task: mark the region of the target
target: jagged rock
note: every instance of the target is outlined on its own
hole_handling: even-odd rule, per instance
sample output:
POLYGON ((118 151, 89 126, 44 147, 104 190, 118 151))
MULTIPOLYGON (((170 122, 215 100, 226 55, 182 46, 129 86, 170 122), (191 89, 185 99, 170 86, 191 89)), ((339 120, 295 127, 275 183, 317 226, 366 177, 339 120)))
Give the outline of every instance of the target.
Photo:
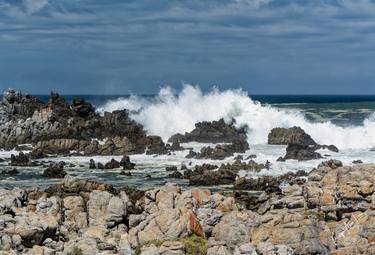
POLYGON ((170 178, 180 179, 183 178, 183 174, 176 170, 177 171, 174 171, 170 174, 167 176, 170 178))
POLYGON ((43 151, 42 149, 35 149, 33 150, 29 153, 26 155, 31 159, 37 159, 46 158, 47 156, 43 151))
POLYGON ((356 164, 361 164, 364 162, 361 160, 355 160, 351 163, 356 164))
POLYGON ((316 145, 316 142, 312 139, 310 135, 306 134, 304 130, 302 128, 298 127, 294 127, 290 128, 276 128, 272 129, 268 136, 268 144, 279 145, 284 145, 295 144, 307 146, 314 145, 316 145))
MULTIPOLYGON (((233 144, 216 145, 215 148, 207 147, 203 147, 200 152, 201 153, 197 153, 194 157, 198 159, 209 158, 209 159, 220 160, 224 159, 228 157, 233 156, 234 153, 243 153, 250 148, 246 140, 235 139, 232 143, 233 144)), ((187 158, 195 154, 190 152, 187 158)))
POLYGON ((121 163, 112 158, 109 162, 107 162, 104 166, 105 169, 111 169, 120 168, 121 165, 119 164, 121 163))
POLYGON ((293 144, 289 144, 286 149, 286 154, 283 159, 284 160, 291 159, 295 159, 299 161, 303 161, 307 160, 318 159, 322 158, 321 154, 315 151, 315 147, 313 146, 309 146, 293 144))
POLYGON ((31 162, 28 156, 22 152, 19 152, 19 155, 17 155, 11 154, 10 163, 11 166, 32 166, 36 165, 35 163, 31 162))
POLYGON ((169 138, 168 142, 172 143, 176 141, 184 143, 189 142, 193 142, 193 141, 197 142, 208 143, 230 143, 234 140, 238 139, 242 140, 246 140, 246 130, 243 128, 237 129, 234 125, 233 121, 229 124, 225 123, 224 119, 220 119, 219 121, 205 122, 195 123, 195 129, 189 133, 181 134, 177 134, 169 138))
POLYGON ((90 169, 96 169, 96 164, 94 159, 90 159, 89 166, 90 169))
POLYGON ((48 168, 44 170, 43 175, 44 177, 49 178, 64 178, 67 174, 64 170, 64 162, 60 161, 62 162, 56 163, 51 163, 49 167, 48 168))
POLYGON ((73 111, 79 115, 81 117, 87 117, 95 114, 95 109, 92 105, 81 98, 76 98, 74 99, 73 99, 71 107, 73 111))
POLYGON ((295 159, 301 161, 307 160, 318 159, 322 158, 321 154, 320 154, 315 150, 323 149, 327 149, 335 152, 339 151, 337 147, 333 145, 319 145, 312 139, 310 135, 306 134, 302 128, 298 127, 294 127, 290 128, 276 128, 272 129, 268 136, 268 144, 281 145, 288 145, 286 151, 286 155, 282 158, 281 156, 277 161, 284 161, 288 159, 295 159))
POLYGON ((136 164, 131 162, 129 156, 123 156, 120 162, 120 164, 123 168, 123 170, 130 170, 134 169, 136 164))
POLYGON ((181 146, 179 141, 178 140, 174 140, 176 141, 173 141, 171 146, 168 148, 172 151, 180 151, 185 149, 181 146))

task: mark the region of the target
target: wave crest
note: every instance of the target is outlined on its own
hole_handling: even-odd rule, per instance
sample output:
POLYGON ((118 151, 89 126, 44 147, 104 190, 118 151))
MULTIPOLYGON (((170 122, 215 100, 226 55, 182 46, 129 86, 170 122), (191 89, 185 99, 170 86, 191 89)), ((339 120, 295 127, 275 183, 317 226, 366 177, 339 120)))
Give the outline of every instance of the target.
POLYGON ((175 133, 184 133, 192 130, 196 122, 217 120, 223 118, 227 121, 235 118, 237 126, 246 126, 248 130, 248 136, 250 144, 267 144, 267 135, 273 127, 286 127, 299 126, 312 136, 319 144, 334 144, 342 149, 355 148, 370 148, 375 147, 375 114, 371 115, 361 126, 341 127, 330 122, 314 123, 307 120, 303 114, 297 110, 281 109, 261 104, 251 99, 246 92, 240 89, 219 91, 216 87, 210 92, 204 94, 198 86, 184 85, 182 91, 176 95, 170 87, 162 88, 157 97, 151 99, 135 96, 108 101, 99 111, 110 111, 128 108, 131 112, 131 117, 143 125, 150 135, 159 135, 166 140, 175 133))

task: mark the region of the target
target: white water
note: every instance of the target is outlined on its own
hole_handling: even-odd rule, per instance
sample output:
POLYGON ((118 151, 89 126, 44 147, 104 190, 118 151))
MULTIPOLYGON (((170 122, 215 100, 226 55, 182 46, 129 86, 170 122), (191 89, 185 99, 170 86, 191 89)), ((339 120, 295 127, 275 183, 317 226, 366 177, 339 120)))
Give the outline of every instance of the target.
POLYGON ((98 110, 103 111, 110 111, 122 109, 130 109, 137 112, 131 114, 131 117, 143 125, 150 135, 160 135, 165 141, 174 134, 188 132, 194 128, 194 124, 201 121, 211 121, 223 118, 228 121, 234 118, 238 126, 247 126, 248 130, 249 144, 267 144, 267 136, 271 129, 275 127, 285 127, 300 126, 320 144, 333 144, 337 146, 341 149, 362 149, 375 147, 375 114, 364 121, 363 125, 350 127, 342 127, 335 125, 330 122, 316 123, 309 122, 300 111, 293 110, 279 109, 274 107, 262 105, 248 97, 247 93, 241 90, 230 90, 220 91, 214 88, 211 92, 204 94, 198 86, 185 85, 182 91, 176 96, 169 87, 161 89, 156 99, 152 100, 147 100, 134 96, 110 101, 98 110))

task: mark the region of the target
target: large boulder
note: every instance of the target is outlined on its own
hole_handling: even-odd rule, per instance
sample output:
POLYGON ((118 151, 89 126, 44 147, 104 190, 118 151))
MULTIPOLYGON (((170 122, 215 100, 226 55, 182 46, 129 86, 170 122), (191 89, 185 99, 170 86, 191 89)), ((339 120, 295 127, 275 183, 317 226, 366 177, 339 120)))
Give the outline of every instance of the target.
POLYGON ((168 141, 172 143, 177 141, 182 143, 191 142, 196 141, 194 142, 211 143, 230 143, 236 139, 246 139, 246 129, 242 128, 237 129, 234 125, 234 121, 229 124, 225 123, 224 119, 220 119, 219 121, 206 122, 208 121, 200 122, 195 124, 195 129, 188 133, 183 134, 177 134, 171 137, 168 141))
POLYGON ((284 145, 295 144, 307 146, 312 145, 316 145, 316 142, 312 139, 310 135, 306 134, 304 130, 302 128, 298 127, 294 127, 290 128, 276 128, 272 129, 268 136, 268 144, 277 145, 284 145))

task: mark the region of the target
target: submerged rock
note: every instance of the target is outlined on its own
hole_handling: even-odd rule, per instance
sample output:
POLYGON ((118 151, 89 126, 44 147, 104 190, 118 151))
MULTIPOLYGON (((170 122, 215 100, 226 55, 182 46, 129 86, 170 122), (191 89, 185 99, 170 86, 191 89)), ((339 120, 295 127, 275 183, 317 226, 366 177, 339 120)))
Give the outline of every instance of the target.
POLYGON ((23 152, 19 152, 19 154, 17 155, 11 154, 10 163, 11 166, 35 166, 38 165, 34 162, 30 161, 29 157, 25 154, 23 152))
POLYGON ((1 172, 1 174, 5 175, 9 175, 13 176, 19 174, 19 171, 15 168, 11 168, 13 169, 8 169, 1 172))

